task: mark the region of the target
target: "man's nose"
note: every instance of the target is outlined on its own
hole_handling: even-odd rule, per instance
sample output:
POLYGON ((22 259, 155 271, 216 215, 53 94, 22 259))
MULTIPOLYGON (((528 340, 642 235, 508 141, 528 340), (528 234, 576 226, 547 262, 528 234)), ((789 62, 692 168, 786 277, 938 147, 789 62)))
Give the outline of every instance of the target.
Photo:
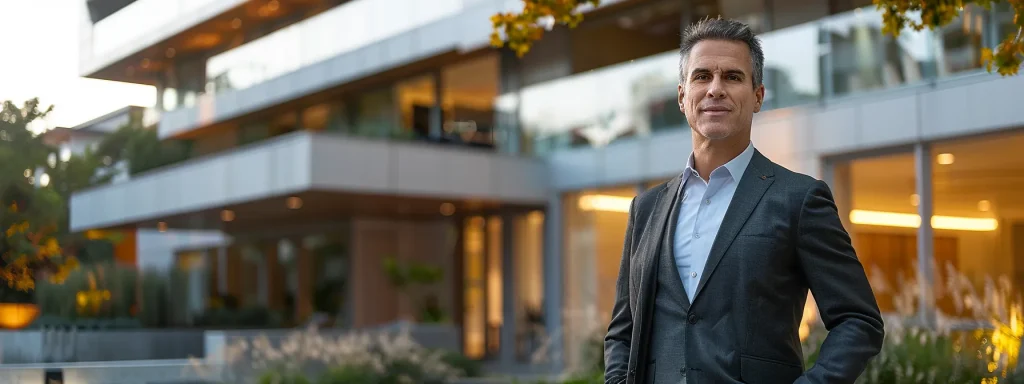
POLYGON ((725 95, 725 90, 720 76, 714 76, 714 77, 709 87, 707 92, 707 96, 713 98, 723 98, 725 95))

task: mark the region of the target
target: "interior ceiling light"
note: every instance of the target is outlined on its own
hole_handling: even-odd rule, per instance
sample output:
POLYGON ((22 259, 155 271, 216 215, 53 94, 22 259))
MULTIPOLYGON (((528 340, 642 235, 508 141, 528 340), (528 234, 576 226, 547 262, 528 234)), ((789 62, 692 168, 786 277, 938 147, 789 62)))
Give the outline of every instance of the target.
POLYGON ((628 213, 633 198, 629 197, 606 195, 584 195, 579 198, 578 206, 580 210, 589 211, 596 211, 619 212, 628 213))
POLYGON ((303 205, 303 200, 300 198, 296 196, 291 196, 293 197, 289 197, 286 201, 286 206, 290 209, 298 209, 302 207, 303 205))
POLYGON ((955 159, 954 155, 950 153, 942 153, 938 155, 937 155, 936 159, 939 165, 949 165, 954 163, 955 159))
MULTIPOLYGON (((851 210, 850 215, 850 221, 855 224, 910 228, 920 228, 921 219, 919 215, 915 214, 862 210, 851 210)), ((968 231, 995 231, 998 227, 998 220, 990 218, 972 218, 948 216, 934 215, 931 220, 932 227, 938 229, 968 231)))

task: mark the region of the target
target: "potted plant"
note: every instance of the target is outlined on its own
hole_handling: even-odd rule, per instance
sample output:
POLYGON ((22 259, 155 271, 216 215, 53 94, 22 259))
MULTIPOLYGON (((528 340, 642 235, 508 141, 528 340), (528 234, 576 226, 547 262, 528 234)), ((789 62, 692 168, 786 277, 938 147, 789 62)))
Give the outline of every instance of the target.
POLYGON ((28 326, 39 314, 38 306, 34 302, 32 294, 36 286, 36 278, 46 278, 56 282, 62 281, 78 264, 74 257, 66 257, 54 235, 56 230, 55 225, 39 224, 33 222, 30 208, 28 204, 27 194, 15 187, 7 189, 0 200, 3 204, 0 219, 0 230, 4 231, 0 236, 0 328, 11 329, 19 329, 28 326))

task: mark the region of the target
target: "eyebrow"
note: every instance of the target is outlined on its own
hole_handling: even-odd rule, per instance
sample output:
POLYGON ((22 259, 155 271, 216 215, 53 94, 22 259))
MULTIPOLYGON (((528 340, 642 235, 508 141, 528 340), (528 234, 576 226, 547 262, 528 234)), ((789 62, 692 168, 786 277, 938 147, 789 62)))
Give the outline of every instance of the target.
MULTIPOLYGON (((734 74, 744 76, 748 75, 744 71, 737 69, 728 69, 723 71, 726 74, 734 74)), ((695 68, 690 75, 698 74, 703 73, 711 73, 712 70, 705 68, 695 68)))

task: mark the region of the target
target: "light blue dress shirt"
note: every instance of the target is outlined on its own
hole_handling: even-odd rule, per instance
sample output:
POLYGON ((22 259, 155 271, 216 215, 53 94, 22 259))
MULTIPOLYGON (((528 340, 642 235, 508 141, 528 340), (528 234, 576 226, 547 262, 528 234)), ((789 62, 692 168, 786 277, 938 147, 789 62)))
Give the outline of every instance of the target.
POLYGON ((744 151, 732 160, 712 171, 707 181, 703 180, 694 168, 694 158, 692 152, 682 176, 681 188, 677 192, 679 213, 674 238, 673 250, 676 265, 688 298, 692 301, 699 282, 702 276, 712 246, 737 187, 754 153, 754 148, 751 142, 744 151))

